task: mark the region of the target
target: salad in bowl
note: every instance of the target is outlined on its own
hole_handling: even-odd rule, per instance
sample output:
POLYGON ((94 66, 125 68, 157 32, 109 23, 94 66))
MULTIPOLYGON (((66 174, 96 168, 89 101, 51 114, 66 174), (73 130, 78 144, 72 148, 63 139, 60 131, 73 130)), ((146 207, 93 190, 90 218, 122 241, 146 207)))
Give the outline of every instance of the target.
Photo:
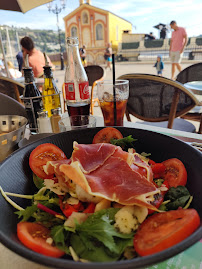
POLYGON ((187 183, 187 171, 185 166, 179 158, 174 157, 156 161, 152 157, 152 152, 137 152, 136 147, 137 140, 130 135, 124 137, 120 131, 111 127, 107 127, 96 133, 91 144, 73 142, 73 150, 68 158, 61 148, 52 143, 43 143, 34 148, 29 155, 29 165, 33 174, 33 181, 37 189, 37 193, 29 194, 10 193, 1 187, 2 196, 18 210, 14 213, 18 216, 17 231, 17 236, 21 243, 29 249, 42 255, 55 258, 66 257, 82 263, 102 263, 137 259, 141 257, 150 256, 169 249, 187 238, 200 227, 200 217, 196 210, 191 205, 194 198, 186 187, 187 183), (30 204, 26 207, 22 207, 12 200, 12 196, 30 200, 30 204))

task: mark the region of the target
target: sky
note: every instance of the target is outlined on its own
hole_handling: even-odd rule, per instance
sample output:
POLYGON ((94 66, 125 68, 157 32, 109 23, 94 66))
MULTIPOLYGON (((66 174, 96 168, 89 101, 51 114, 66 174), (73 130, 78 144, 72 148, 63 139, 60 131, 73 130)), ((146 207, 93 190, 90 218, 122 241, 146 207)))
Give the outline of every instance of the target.
MULTIPOLYGON (((178 25, 186 28, 189 37, 196 36, 202 34, 202 17, 201 13, 202 9, 202 0, 126 0, 128 1, 120 0, 91 0, 92 5, 112 12, 131 22, 133 26, 133 33, 147 33, 152 32, 158 39, 159 35, 159 31, 152 27, 160 23, 169 24, 171 20, 176 20, 178 25)), ((25 13, 25 14, 18 12, 0 10, 0 25, 6 25, 18 27, 28 27, 32 29, 46 29, 57 30, 56 15, 53 13, 48 11, 47 5, 43 5, 25 13)), ((64 30, 64 25, 63 18, 68 14, 79 6, 79 0, 66 0, 66 7, 59 15, 59 25, 60 29, 64 30)), ((55 0, 51 6, 55 6, 54 2, 59 3, 59 0, 55 0)), ((171 33, 170 31, 167 36, 170 37, 171 33)))

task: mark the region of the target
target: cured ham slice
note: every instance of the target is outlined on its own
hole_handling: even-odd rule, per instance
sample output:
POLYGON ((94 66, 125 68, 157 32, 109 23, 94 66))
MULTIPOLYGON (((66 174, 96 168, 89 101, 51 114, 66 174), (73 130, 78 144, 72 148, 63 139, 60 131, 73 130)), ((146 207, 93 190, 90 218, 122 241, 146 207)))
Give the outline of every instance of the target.
POLYGON ((56 173, 60 174, 61 172, 59 170, 59 166, 62 164, 70 164, 71 162, 71 160, 69 159, 61 159, 63 160, 53 161, 48 161, 43 167, 44 172, 48 175, 51 175, 56 173))
POLYGON ((123 151, 121 148, 108 143, 88 144, 79 144, 75 142, 74 143, 74 151, 72 155, 72 162, 79 161, 80 164, 84 173, 89 173, 95 170, 105 163, 105 161, 111 156, 117 157, 122 159, 126 161, 129 165, 133 163, 134 158, 132 154, 123 151))
MULTIPOLYGON (((120 147, 114 146, 116 150, 112 154, 112 147, 108 147, 110 154, 106 154, 107 147, 102 150, 106 153, 101 155, 101 161, 99 161, 99 153, 102 148, 101 144, 97 144, 97 150, 94 146, 93 151, 89 148, 94 145, 77 145, 75 146, 76 150, 76 155, 73 151, 72 159, 72 163, 69 165, 64 164, 60 165, 59 170, 63 173, 76 184, 83 188, 87 193, 126 205, 135 205, 145 206, 148 208, 154 209, 156 208, 149 203, 153 200, 153 195, 160 191, 147 179, 146 172, 141 173, 141 170, 132 169, 135 161, 133 155, 122 151, 120 147), (92 153, 94 150, 94 154, 88 161, 88 156, 87 151, 92 153), (88 164, 92 158, 94 166, 88 164), (130 164, 132 160, 133 164, 130 164)), ((148 165, 140 160, 135 160, 141 164, 141 169, 145 169, 148 165)), ((109 143, 104 145, 110 145, 109 143)))
POLYGON ((131 166, 132 169, 138 172, 142 175, 144 175, 147 179, 148 181, 153 182, 153 173, 151 168, 146 162, 142 160, 140 154, 136 153, 132 154, 134 155, 134 160, 132 165, 131 166))
POLYGON ((60 171, 60 165, 64 164, 68 165, 71 163, 71 159, 62 159, 64 160, 52 161, 48 161, 46 165, 43 166, 44 171, 47 175, 51 174, 55 174, 56 178, 58 181, 59 182, 54 182, 57 180, 53 179, 49 179, 49 181, 45 179, 45 185, 54 192, 58 194, 64 194, 64 190, 73 191, 75 190, 75 184, 71 182, 71 180, 67 177, 66 177, 64 173, 60 171), (49 184, 46 184, 47 183, 49 184))

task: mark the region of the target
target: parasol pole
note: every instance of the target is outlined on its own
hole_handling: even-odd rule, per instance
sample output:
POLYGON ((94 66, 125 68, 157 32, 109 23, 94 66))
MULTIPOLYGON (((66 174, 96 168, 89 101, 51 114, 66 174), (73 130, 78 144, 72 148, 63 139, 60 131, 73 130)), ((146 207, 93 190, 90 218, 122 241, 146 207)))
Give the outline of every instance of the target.
POLYGON ((115 80, 115 58, 113 53, 112 56, 112 61, 113 77, 113 94, 114 110, 114 126, 117 126, 117 117, 116 102, 116 95, 115 80))
POLYGON ((7 75, 7 77, 11 77, 10 73, 8 69, 6 57, 4 49, 2 40, 1 29, 0 30, 0 41, 1 49, 3 54, 4 64, 7 75))

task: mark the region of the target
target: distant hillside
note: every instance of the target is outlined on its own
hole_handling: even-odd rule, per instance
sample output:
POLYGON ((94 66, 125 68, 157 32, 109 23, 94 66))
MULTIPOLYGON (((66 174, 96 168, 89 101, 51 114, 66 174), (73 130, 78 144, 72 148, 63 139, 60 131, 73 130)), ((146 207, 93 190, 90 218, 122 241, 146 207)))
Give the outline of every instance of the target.
MULTIPOLYGON (((2 25, 2 29, 1 31, 3 42, 5 45, 7 42, 6 27, 8 27, 9 36, 11 41, 12 46, 13 46, 16 51, 18 50, 17 39, 16 30, 20 41, 20 39, 25 36, 28 36, 32 38, 36 46, 37 47, 42 51, 49 53, 56 53, 60 51, 60 48, 58 38, 58 33, 57 31, 49 30, 43 30, 24 28, 13 28, 8 26, 2 25)), ((65 33, 64 31, 60 31, 60 40, 61 38, 62 51, 65 51, 65 33)), ((4 46, 6 51, 7 47, 8 46, 4 46)))

